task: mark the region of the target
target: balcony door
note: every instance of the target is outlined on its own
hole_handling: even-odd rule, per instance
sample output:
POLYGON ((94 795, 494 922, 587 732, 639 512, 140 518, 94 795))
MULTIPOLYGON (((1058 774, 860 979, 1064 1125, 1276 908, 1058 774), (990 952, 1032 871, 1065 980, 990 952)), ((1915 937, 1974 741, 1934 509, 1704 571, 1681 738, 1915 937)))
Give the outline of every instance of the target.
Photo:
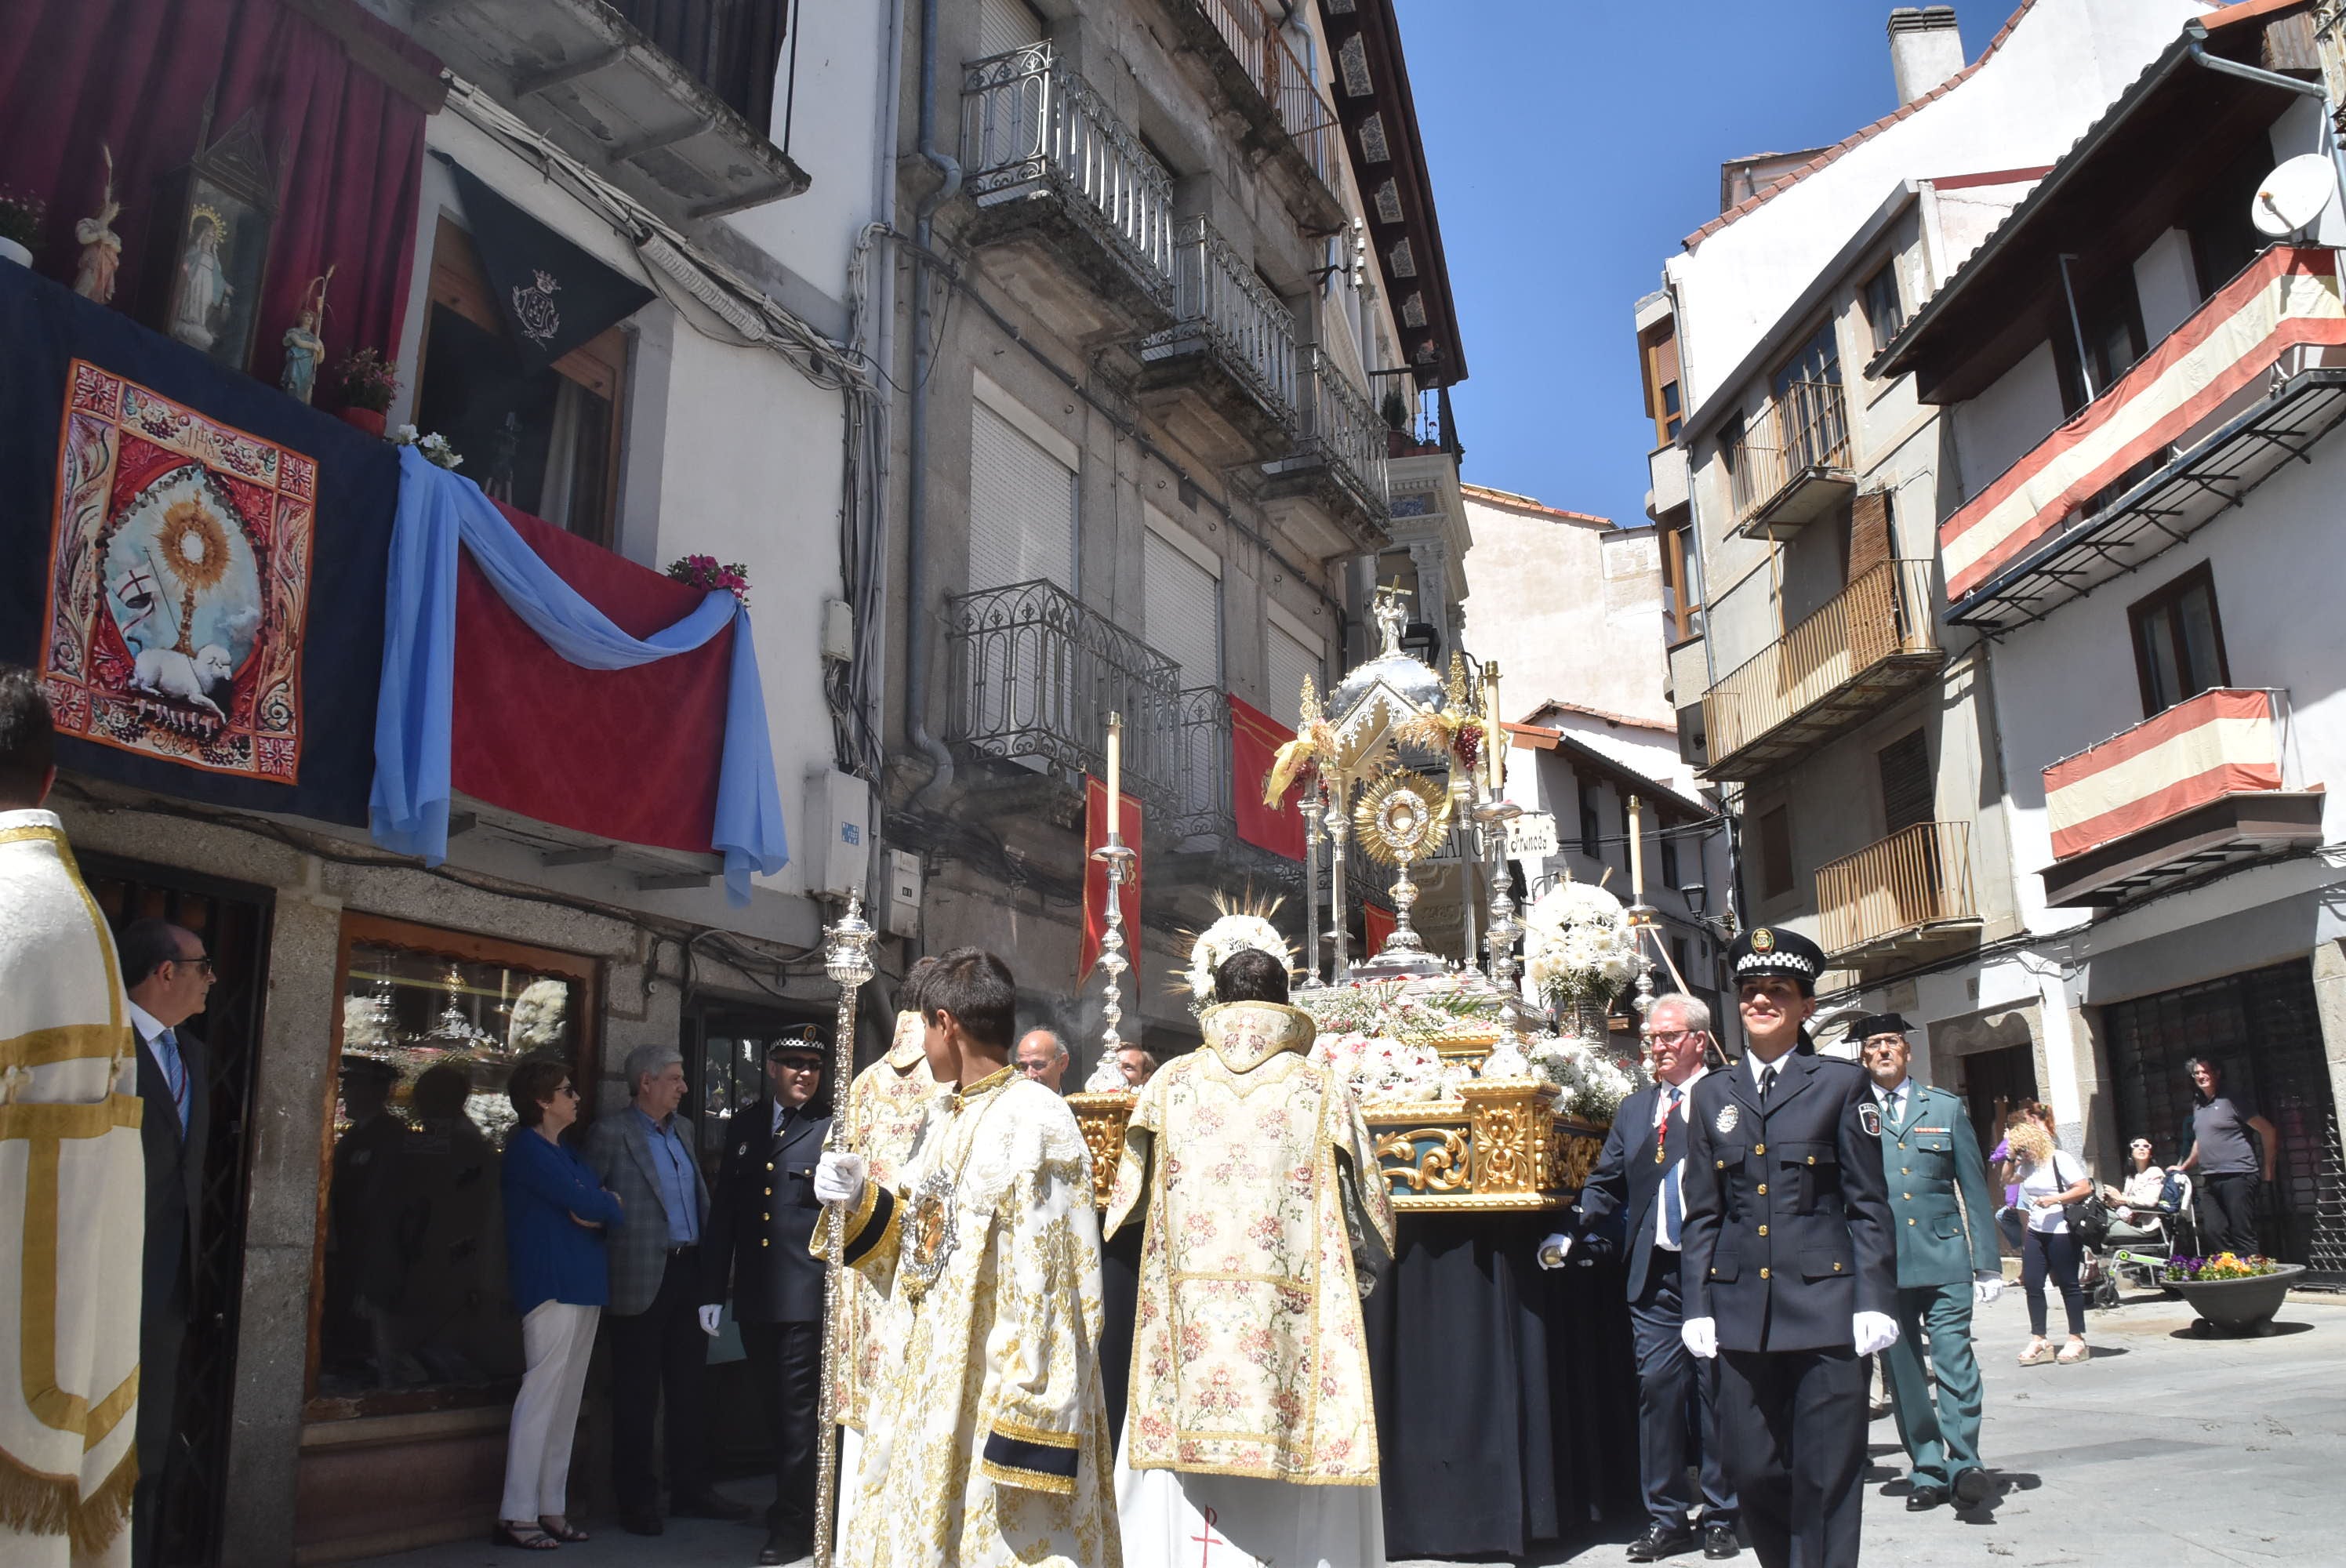
POLYGON ((1845 463, 1846 430, 1840 392, 1841 380, 1835 322, 1829 317, 1814 334, 1770 379, 1786 475, 1795 475, 1811 468, 1838 466, 1845 463))
POLYGON ((1032 414, 1002 399, 983 381, 973 406, 968 555, 967 666, 960 697, 967 708, 963 733, 992 753, 1038 767, 1100 727, 1079 668, 1076 603, 1076 473, 1074 446, 1032 414))
POLYGON ((1883 808, 1886 843, 1895 841, 1886 864, 1891 886, 1885 890, 1897 905, 1897 919, 1887 930, 1918 927, 1941 917, 1943 884, 1937 837, 1932 831, 1935 789, 1925 732, 1918 728, 1876 751, 1877 767, 1883 808))
POLYGON ((1020 49, 1045 40, 1044 25, 1035 11, 1022 0, 979 0, 977 56, 989 57, 1020 49))
POLYGON ((1147 509, 1144 535, 1143 636, 1148 644, 1180 666, 1175 781, 1183 835, 1214 832, 1226 795, 1229 769, 1227 748, 1228 709, 1222 692, 1219 559, 1153 506, 1147 509))

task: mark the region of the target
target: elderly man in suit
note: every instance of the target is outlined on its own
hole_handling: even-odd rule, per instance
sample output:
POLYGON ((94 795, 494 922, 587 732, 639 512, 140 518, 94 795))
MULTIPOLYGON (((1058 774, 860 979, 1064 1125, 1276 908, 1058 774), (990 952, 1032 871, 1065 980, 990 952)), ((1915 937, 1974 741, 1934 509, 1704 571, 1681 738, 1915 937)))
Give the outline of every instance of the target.
POLYGON ((1749 1051, 1739 1065, 1708 1076, 1694 1088, 1684 1185, 1684 1342, 1698 1358, 1720 1357, 1719 1429, 1743 1522, 1763 1568, 1853 1568, 1859 1559, 1867 1412, 1863 1358, 1897 1342, 1895 1251, 1884 1187, 1877 1110, 1866 1074, 1856 1064, 1817 1054, 1806 1027, 1825 953, 1810 939, 1782 927, 1757 926, 1739 936, 1729 952, 1749 1051))
POLYGON ((145 1108, 140 1133, 146 1167, 145 1231, 140 1336, 141 1373, 137 1439, 139 1464, 133 1514, 133 1558, 140 1568, 158 1560, 165 1492, 174 1455, 176 1388, 181 1352, 192 1310, 193 1272, 198 1253, 201 1181, 209 1115, 207 1058, 201 1040, 184 1024, 204 1010, 214 979, 211 961, 199 935, 158 917, 128 925, 117 939, 131 1023, 139 1043, 137 1086, 145 1108))
POLYGON ((704 1291, 701 1245, 710 1201, 694 1152, 691 1123, 677 1110, 688 1089, 680 1054, 674 1046, 654 1044, 634 1048, 623 1064, 631 1103, 597 1119, 586 1137, 585 1156, 602 1186, 619 1198, 626 1219, 609 1240, 610 1302, 606 1316, 612 1350, 614 1487, 624 1529, 647 1536, 663 1532, 652 1433, 663 1400, 670 1512, 678 1515, 745 1521, 752 1510, 716 1492, 706 1476, 701 1390, 707 1343, 697 1316, 704 1291))
POLYGON ((706 1271, 701 1325, 713 1330, 729 1286, 745 1351, 765 1406, 775 1451, 776 1500, 768 1512, 769 1535, 758 1560, 762 1565, 789 1563, 812 1551, 825 1266, 810 1249, 821 1208, 810 1185, 831 1120, 824 1087, 825 1046, 815 1030, 809 1027, 770 1042, 765 1055, 771 1096, 729 1119, 703 1255, 706 1271))
POLYGON ((1916 1512, 1941 1506, 1952 1496, 1964 1508, 1988 1501, 1994 1489, 1978 1457, 1983 1385, 1973 1344, 1973 1308, 1994 1300, 2004 1285, 1984 1156, 1961 1098, 1912 1079, 1908 1022, 1897 1013, 1862 1018, 1848 1033, 1861 1044, 1862 1064, 1872 1082, 1897 1257, 1899 1341, 1882 1356, 1901 1435, 1912 1464, 1906 1509, 1916 1512), (1927 1375, 1922 1360, 1926 1339, 1931 1366, 1927 1375))
POLYGON ((1711 1018, 1704 1003, 1684 994, 1665 994, 1649 1008, 1644 1030, 1656 1082, 1625 1099, 1573 1212, 1571 1230, 1546 1238, 1538 1254, 1544 1268, 1561 1267, 1576 1243, 1594 1251, 1610 1245, 1607 1221, 1621 1217, 1627 1250, 1627 1284, 1639 1387, 1639 1470, 1649 1523, 1626 1553, 1630 1562, 1655 1562, 1690 1549, 1697 1542, 1688 1465, 1689 1448, 1698 1456, 1702 1505, 1700 1536, 1706 1557, 1723 1560, 1739 1555, 1735 1492, 1725 1474, 1717 1420, 1718 1362, 1693 1357, 1683 1343, 1680 1267, 1684 1213, 1684 1161, 1693 1087, 1707 1074, 1711 1018))

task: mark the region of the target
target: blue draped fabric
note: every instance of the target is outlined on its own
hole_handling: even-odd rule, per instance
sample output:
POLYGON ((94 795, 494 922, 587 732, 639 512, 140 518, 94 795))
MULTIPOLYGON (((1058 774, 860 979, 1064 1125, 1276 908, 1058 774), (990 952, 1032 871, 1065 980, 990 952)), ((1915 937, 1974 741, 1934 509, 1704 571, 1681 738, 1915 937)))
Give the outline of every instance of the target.
POLYGON ((434 466, 410 446, 401 452, 401 487, 387 571, 387 612, 375 738, 376 768, 370 804, 374 841, 437 866, 445 857, 450 799, 458 547, 466 549, 505 603, 564 659, 586 669, 626 669, 700 647, 729 625, 735 626, 711 848, 724 857, 728 900, 737 907, 749 902, 752 871, 772 875, 788 861, 786 840, 748 612, 728 591, 713 589, 690 616, 644 639, 627 635, 546 565, 471 480, 434 466))

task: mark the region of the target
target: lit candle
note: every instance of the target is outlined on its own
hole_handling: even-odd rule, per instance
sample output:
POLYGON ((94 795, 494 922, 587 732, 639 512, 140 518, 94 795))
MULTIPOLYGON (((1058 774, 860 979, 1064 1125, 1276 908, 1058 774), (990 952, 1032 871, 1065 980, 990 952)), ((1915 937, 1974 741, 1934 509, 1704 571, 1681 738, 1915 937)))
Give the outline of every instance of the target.
POLYGON ((1120 835, 1121 714, 1111 711, 1107 720, 1106 790, 1107 794, 1107 835, 1111 842, 1117 841, 1120 835))
POLYGON ((1638 796, 1631 795, 1627 802, 1630 864, 1634 902, 1643 903, 1642 805, 1638 796))

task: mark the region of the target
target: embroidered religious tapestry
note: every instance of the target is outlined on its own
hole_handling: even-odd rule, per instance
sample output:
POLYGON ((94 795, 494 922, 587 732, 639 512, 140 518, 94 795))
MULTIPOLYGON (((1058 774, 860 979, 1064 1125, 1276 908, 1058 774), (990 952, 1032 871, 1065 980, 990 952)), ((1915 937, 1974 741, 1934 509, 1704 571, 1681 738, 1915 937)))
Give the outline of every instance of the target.
POLYGON ((316 522, 317 464, 308 456, 234 429, 79 358, 71 363, 48 565, 48 617, 39 670, 60 732, 230 775, 293 783, 298 779, 304 709, 300 671, 316 522))
POLYGON ((39 672, 56 713, 63 768, 230 809, 270 811, 340 822, 364 822, 382 642, 384 568, 399 487, 397 449, 20 268, 0 268, 0 557, 22 565, 0 575, 0 658, 39 672))

